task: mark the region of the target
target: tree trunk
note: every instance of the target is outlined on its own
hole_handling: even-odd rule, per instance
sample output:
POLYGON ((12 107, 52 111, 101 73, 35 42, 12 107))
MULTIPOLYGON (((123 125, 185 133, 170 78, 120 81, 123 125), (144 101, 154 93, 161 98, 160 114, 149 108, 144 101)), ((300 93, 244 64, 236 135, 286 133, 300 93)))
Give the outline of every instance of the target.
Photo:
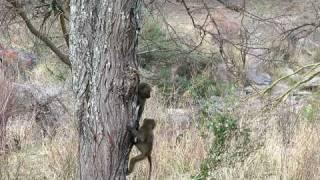
POLYGON ((114 179, 125 179, 126 175, 128 160, 131 144, 126 126, 134 121, 136 109, 136 92, 139 79, 136 73, 137 63, 135 53, 137 42, 137 22, 136 13, 138 9, 139 0, 105 0, 95 1, 71 0, 71 11, 70 56, 73 74, 73 85, 76 101, 76 117, 79 123, 79 179, 87 180, 114 179))

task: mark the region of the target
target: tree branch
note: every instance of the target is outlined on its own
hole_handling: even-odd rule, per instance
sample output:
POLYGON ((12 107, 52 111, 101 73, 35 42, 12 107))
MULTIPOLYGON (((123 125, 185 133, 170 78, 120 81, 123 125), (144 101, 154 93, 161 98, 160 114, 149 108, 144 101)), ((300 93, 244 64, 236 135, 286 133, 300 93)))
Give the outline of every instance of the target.
POLYGON ((61 14, 59 15, 61 28, 63 35, 64 38, 68 47, 69 47, 69 34, 68 34, 65 21, 64 16, 65 15, 61 14))
POLYGON ((281 81, 290 77, 291 76, 292 76, 298 73, 306 68, 313 67, 311 70, 311 71, 316 68, 320 66, 320 63, 314 63, 316 64, 311 64, 304 66, 300 68, 294 72, 288 75, 282 77, 277 80, 273 83, 266 89, 262 92, 262 94, 266 94, 268 92, 276 85, 281 81))
POLYGON ((71 64, 68 55, 65 54, 61 52, 59 48, 57 48, 51 40, 35 28, 31 22, 28 18, 21 5, 17 0, 5 0, 8 2, 15 8, 16 8, 17 12, 26 24, 26 25, 32 34, 39 38, 41 40, 57 55, 61 61, 70 67, 71 67, 71 64))
POLYGON ((309 77, 301 81, 297 82, 294 86, 289 89, 282 95, 278 98, 278 100, 279 102, 285 99, 290 92, 298 87, 303 84, 310 81, 311 80, 315 77, 320 74, 320 71, 315 71, 317 72, 312 73, 309 77))

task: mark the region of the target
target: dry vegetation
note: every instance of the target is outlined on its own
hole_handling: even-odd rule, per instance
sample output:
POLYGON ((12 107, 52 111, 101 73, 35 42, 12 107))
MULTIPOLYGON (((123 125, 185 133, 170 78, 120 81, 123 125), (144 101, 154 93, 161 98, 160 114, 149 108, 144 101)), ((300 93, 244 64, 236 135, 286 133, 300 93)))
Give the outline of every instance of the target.
MULTIPOLYGON (((1 174, 1 178, 18 179, 75 179, 77 159, 77 132, 75 123, 71 121, 58 128, 56 136, 52 139, 37 137, 32 138, 34 135, 33 131, 39 131, 37 125, 29 120, 25 120, 21 119, 22 122, 29 121, 13 128, 8 127, 13 131, 9 135, 15 134, 20 136, 22 146, 20 150, 15 149, 11 149, 10 153, 6 155, 5 160, 8 163, 3 163, 1 174), (36 141, 37 138, 41 140, 36 141)), ((165 108, 160 99, 152 98, 153 103, 148 104, 145 116, 157 118, 156 139, 153 154, 154 167, 152 176, 156 179, 179 178, 183 177, 188 178, 198 170, 201 162, 204 158, 206 154, 206 146, 204 141, 195 127, 191 127, 187 129, 182 129, 176 126, 172 125, 168 122, 165 108), (177 137, 182 131, 184 132, 182 137, 177 143, 177 137)), ((138 164, 135 173, 129 177, 136 180, 139 177, 147 175, 147 161, 138 164)))
MULTIPOLYGON (((277 179, 281 178, 290 179, 316 179, 320 176, 319 172, 320 162, 319 151, 320 140, 319 133, 320 129, 318 112, 311 120, 304 115, 304 104, 298 110, 291 102, 282 105, 271 112, 263 111, 263 102, 255 97, 249 100, 233 102, 238 105, 233 111, 240 129, 250 128, 250 142, 252 149, 248 149, 249 153, 240 161, 234 161, 228 157, 228 153, 233 154, 239 146, 232 139, 228 145, 227 154, 223 156, 224 161, 219 164, 215 171, 209 172, 209 176, 215 179, 277 179)), ((57 134, 53 139, 41 138, 37 141, 38 137, 31 138, 38 127, 35 123, 30 121, 14 128, 9 134, 11 138, 19 135, 21 139, 21 150, 13 149, 6 155, 1 167, 1 179, 75 179, 77 156, 77 132, 75 123, 71 121, 58 128, 57 134)), ((154 93, 147 106, 145 117, 157 118, 156 139, 152 158, 154 162, 152 178, 157 179, 190 179, 200 171, 201 166, 206 158, 212 142, 211 136, 203 135, 199 129, 193 125, 187 128, 180 127, 169 120, 166 111, 166 106, 154 93)), ((148 171, 147 160, 137 166, 134 174, 128 179, 139 179, 146 176, 148 171)))
MULTIPOLYGON (((212 45, 212 37, 206 37, 203 43, 199 48, 204 55, 195 54, 186 50, 185 45, 178 46, 167 39, 171 34, 163 32, 174 27, 183 40, 197 45, 199 38, 197 32, 192 25, 187 14, 183 8, 178 9, 176 3, 166 10, 171 19, 163 23, 159 23, 157 18, 151 18, 146 21, 143 38, 150 37, 154 40, 153 44, 142 38, 142 48, 157 44, 160 50, 156 51, 151 50, 151 55, 140 54, 142 60, 146 64, 146 68, 142 70, 143 74, 154 86, 152 97, 147 102, 144 117, 157 119, 157 126, 155 132, 155 143, 152 155, 153 162, 152 179, 168 180, 175 179, 208 179, 231 180, 235 179, 288 180, 320 180, 320 120, 319 85, 310 90, 296 88, 279 101, 278 97, 285 93, 289 87, 298 83, 310 72, 304 69, 301 74, 296 74, 278 84, 271 90, 263 94, 259 91, 260 87, 247 94, 241 86, 222 86, 212 74, 216 73, 217 57, 209 53, 218 49, 212 45), (170 116, 169 109, 180 109, 192 114, 187 123, 178 121, 170 116), (174 79, 172 74, 175 65, 180 68, 181 64, 188 66, 180 75, 192 70, 190 77, 179 78, 174 79), (206 62, 205 67, 198 68, 203 62, 189 63, 200 59, 206 62), (182 51, 174 54, 167 49, 174 48, 182 51), (157 81, 147 77, 155 75, 157 81)), ((0 150, 0 179, 49 179, 55 180, 76 178, 77 170, 78 133, 77 124, 73 119, 72 115, 65 116, 59 124, 53 137, 44 136, 41 128, 35 120, 35 112, 30 112, 24 116, 12 116, 6 124, 4 116, 10 111, 6 106, 0 106, 0 147, 6 147, 0 150), (7 132, 5 137, 2 132, 7 132)), ((31 79, 27 84, 37 83, 47 87, 49 83, 65 86, 67 92, 71 93, 69 71, 61 64, 57 63, 47 48, 34 46, 38 48, 40 61, 32 73, 31 79)), ((288 75, 282 66, 289 67, 295 70, 307 64, 319 62, 319 46, 310 48, 304 44, 307 40, 299 45, 290 61, 283 61, 279 64, 268 62, 264 68, 273 74, 273 80, 288 75)), ((255 3, 254 12, 276 14, 284 10, 300 13, 305 12, 307 17, 311 15, 306 10, 310 5, 301 8, 301 1, 296 1, 289 7, 284 2, 275 8, 265 2, 250 1, 251 5, 255 3)), ((147 161, 142 161, 128 178, 134 180, 146 179, 148 171, 147 161)), ((8 96, 12 92, 0 72, 0 105, 6 104, 8 96)), ((227 16, 217 16, 219 23, 233 29, 239 28, 232 23, 223 21, 227 16)), ((238 62, 234 63, 241 69, 240 53, 230 48, 231 53, 238 62)), ((21 34, 10 43, 14 46, 22 42, 28 44, 21 34)), ((220 8, 216 13, 230 13, 230 9, 220 8)), ((73 102, 71 96, 62 96, 64 102, 73 102)), ((271 35, 267 38, 274 39, 279 37, 270 36, 275 32, 268 32, 260 36, 271 35)), ((196 14, 197 18, 202 19, 203 12, 199 10, 196 14)), ((73 111, 73 103, 67 105, 71 115, 73 111)), ((278 20, 292 23, 292 19, 279 18, 278 20)), ((11 38, 3 38, 0 42, 9 42, 11 38)), ((277 47, 272 53, 277 54, 281 47, 277 47)), ((264 24, 257 31, 263 29, 269 31, 264 24)), ((19 26, 16 30, 26 30, 24 26, 19 26)), ((313 70, 319 70, 319 65, 313 67, 313 70)), ((283 54, 276 58, 283 60, 283 54)), ((230 83, 238 84, 238 80, 230 83)))

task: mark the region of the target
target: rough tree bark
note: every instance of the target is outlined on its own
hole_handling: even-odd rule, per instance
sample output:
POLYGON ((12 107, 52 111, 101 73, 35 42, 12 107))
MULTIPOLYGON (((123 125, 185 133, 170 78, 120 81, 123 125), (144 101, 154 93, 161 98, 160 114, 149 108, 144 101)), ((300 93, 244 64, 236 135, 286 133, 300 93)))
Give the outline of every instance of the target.
POLYGON ((79 122, 79 179, 89 180, 92 179, 96 180, 103 179, 109 180, 114 179, 125 179, 126 175, 129 153, 131 145, 126 127, 129 123, 133 122, 136 110, 136 92, 139 79, 135 69, 137 69, 137 61, 135 55, 135 51, 137 43, 137 23, 136 13, 138 9, 139 0, 101 0, 97 1, 79 0, 71 0, 71 15, 70 58, 72 66, 73 76, 73 84, 76 101, 76 117, 79 122))

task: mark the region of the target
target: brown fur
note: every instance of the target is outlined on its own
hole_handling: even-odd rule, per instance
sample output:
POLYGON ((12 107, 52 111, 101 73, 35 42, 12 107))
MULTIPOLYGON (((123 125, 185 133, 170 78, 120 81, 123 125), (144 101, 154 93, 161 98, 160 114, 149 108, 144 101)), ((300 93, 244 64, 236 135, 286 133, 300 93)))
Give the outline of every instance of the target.
POLYGON ((146 158, 148 159, 149 163, 149 172, 148 179, 150 180, 151 176, 152 168, 152 163, 151 154, 153 145, 153 141, 154 137, 153 130, 155 128, 156 124, 154 119, 149 119, 145 118, 143 124, 138 131, 134 128, 128 126, 128 129, 137 140, 136 141, 135 145, 141 153, 135 157, 133 157, 130 161, 128 170, 128 174, 132 173, 133 170, 136 163, 146 158))
MULTIPOLYGON (((140 83, 138 87, 138 102, 139 108, 137 122, 139 122, 141 118, 142 114, 144 110, 145 103, 148 98, 150 98, 151 95, 151 91, 152 89, 150 85, 146 83, 140 83)), ((139 125, 139 123, 136 124, 139 125)))

